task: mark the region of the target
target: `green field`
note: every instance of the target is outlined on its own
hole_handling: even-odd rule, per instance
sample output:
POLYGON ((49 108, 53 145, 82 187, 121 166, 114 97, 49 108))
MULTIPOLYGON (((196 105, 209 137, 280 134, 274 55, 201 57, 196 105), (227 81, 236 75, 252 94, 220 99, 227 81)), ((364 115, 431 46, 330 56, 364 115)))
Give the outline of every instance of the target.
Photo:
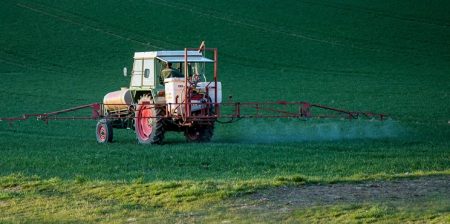
POLYGON ((208 1, 204 0, 182 1, 151 0, 136 1, 5 0, 0 8, 0 117, 20 116, 25 113, 42 113, 100 101, 106 93, 129 85, 129 77, 122 77, 122 67, 131 67, 133 54, 137 51, 174 50, 197 46, 204 39, 208 47, 217 47, 219 51, 219 78, 222 83, 224 96, 232 95, 234 101, 306 101, 358 111, 370 111, 389 114, 391 118, 384 122, 359 120, 355 121, 325 120, 312 121, 288 120, 243 120, 232 124, 216 125, 213 141, 207 144, 187 144, 180 133, 168 133, 163 146, 137 145, 134 131, 116 130, 113 144, 99 145, 95 139, 95 121, 55 121, 48 124, 34 120, 12 123, 0 122, 0 222, 171 222, 293 222, 395 222, 450 222, 449 194, 443 193, 417 201, 385 202, 353 202, 294 209, 280 215, 264 216, 258 212, 246 213, 232 206, 240 200, 250 203, 252 193, 284 186, 296 186, 404 178, 450 174, 450 13, 450 3, 444 0, 346 1, 329 0, 271 1, 208 1))

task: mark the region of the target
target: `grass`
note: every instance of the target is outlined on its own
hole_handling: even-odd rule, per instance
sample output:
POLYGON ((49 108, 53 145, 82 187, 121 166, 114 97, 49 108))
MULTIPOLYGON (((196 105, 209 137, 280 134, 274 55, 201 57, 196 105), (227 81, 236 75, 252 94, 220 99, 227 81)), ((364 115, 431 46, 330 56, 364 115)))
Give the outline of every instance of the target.
POLYGON ((294 212, 293 218, 288 221, 302 220, 316 222, 347 222, 351 223, 366 222, 378 222, 382 223, 403 222, 418 222, 443 223, 447 222, 450 218, 448 214, 448 207, 443 200, 433 199, 422 204, 428 209, 424 209, 412 202, 390 203, 383 204, 381 203, 374 203, 358 205, 343 205, 316 207, 294 212), (436 214, 430 212, 431 210, 443 211, 436 214))
POLYGON ((252 212, 245 214, 239 213, 239 210, 235 211, 226 210, 224 211, 219 209, 215 211, 218 215, 205 218, 206 222, 218 222, 222 221, 231 222, 241 222, 246 223, 265 222, 269 220, 286 223, 297 223, 301 222, 314 223, 382 223, 399 223, 403 222, 420 223, 445 223, 449 221, 448 208, 444 200, 435 199, 429 199, 423 203, 423 208, 413 202, 407 201, 392 203, 381 203, 377 202, 354 204, 343 204, 320 206, 314 206, 307 208, 302 208, 291 211, 277 211, 277 213, 271 211, 257 212, 252 212), (429 211, 439 211, 435 213, 429 211))
MULTIPOLYGON (((0 182, 1 192, 0 196, 1 216, 0 221, 7 222, 99 222, 103 223, 136 221, 141 222, 177 222, 181 221, 204 222, 236 221, 241 222, 260 222, 266 220, 292 222, 302 221, 313 222, 328 222, 332 221, 345 222, 371 222, 375 221, 388 222, 399 222, 407 220, 415 222, 432 221, 436 223, 448 221, 449 215, 448 199, 443 195, 439 194, 434 197, 420 200, 421 208, 417 200, 382 202, 378 201, 343 204, 321 205, 309 207, 301 207, 293 210, 281 212, 268 209, 262 213, 258 210, 246 210, 232 209, 237 207, 231 199, 252 193, 256 190, 263 188, 306 184, 329 183, 333 182, 308 177, 294 176, 289 178, 259 179, 244 181, 161 181, 146 182, 141 179, 136 179, 132 181, 91 181, 79 175, 72 180, 63 180, 59 178, 42 179, 37 176, 26 176, 19 174, 15 174, 1 177, 0 182)), ((445 172, 417 173, 396 176, 396 178, 415 177, 422 175, 449 175, 450 171, 445 172)), ((344 181, 365 180, 387 178, 380 176, 366 177, 351 178, 344 181)), ((253 202, 247 199, 249 204, 253 202)))
MULTIPOLYGON (((343 108, 387 113, 392 117, 388 122, 323 120, 319 121, 276 120, 242 121, 229 125, 217 125, 213 142, 208 144, 185 144, 182 135, 169 133, 165 145, 152 147, 137 145, 132 131, 122 130, 115 131, 115 143, 108 145, 96 145, 94 133, 95 121, 51 122, 47 125, 33 120, 15 123, 11 127, 0 121, 0 218, 0 222, 143 222, 210 221, 233 220, 247 222, 257 220, 258 213, 245 220, 246 215, 220 206, 226 201, 256 190, 285 184, 326 183, 434 175, 449 175, 450 165, 449 91, 450 85, 449 43, 450 38, 448 10, 450 6, 446 1, 381 1, 370 3, 358 1, 287 1, 282 8, 276 1, 231 1, 115 1, 107 2, 38 0, 34 1, 8 0, 0 9, 0 103, 0 117, 17 116, 24 113, 41 113, 93 102, 99 102, 106 93, 128 85, 129 79, 121 76, 122 66, 131 67, 133 52, 138 51, 195 47, 204 39, 209 47, 219 47, 219 75, 223 85, 224 96, 233 95, 235 101, 308 101, 343 108)), ((391 205, 380 202, 352 205, 325 205, 293 212, 259 221, 296 221, 326 222, 333 220, 347 222, 445 222, 449 215, 438 208, 442 202, 432 199, 424 211, 409 203, 391 205)))
POLYGON ((447 148, 441 145, 431 147, 426 144, 413 144, 406 142, 380 142, 376 141, 360 142, 347 141, 343 142, 325 142, 279 144, 276 148, 271 144, 216 143, 202 145, 186 144, 180 141, 165 145, 151 148, 135 144, 131 137, 110 146, 104 146, 89 142, 90 138, 79 144, 79 139, 66 139, 58 143, 52 137, 52 143, 47 143, 48 139, 33 141, 37 148, 30 148, 28 144, 22 145, 21 140, 14 141, 10 140, 10 146, 6 146, 2 151, 3 156, 1 174, 6 175, 10 173, 21 172, 27 175, 38 175, 45 178, 58 177, 70 179, 80 175, 89 179, 112 180, 132 180, 138 178, 143 178, 147 181, 164 180, 234 180, 238 179, 249 180, 256 178, 272 178, 300 174, 308 176, 316 176, 329 179, 337 178, 343 178, 354 175, 372 175, 380 173, 393 174, 421 171, 427 172, 448 170, 448 159, 447 148), (51 144, 49 149, 42 148, 51 144))

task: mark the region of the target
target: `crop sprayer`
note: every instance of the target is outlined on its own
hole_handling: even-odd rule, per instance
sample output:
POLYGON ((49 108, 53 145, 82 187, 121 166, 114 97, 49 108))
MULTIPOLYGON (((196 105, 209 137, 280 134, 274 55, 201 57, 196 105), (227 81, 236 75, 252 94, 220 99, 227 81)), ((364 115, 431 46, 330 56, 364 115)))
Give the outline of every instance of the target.
MULTIPOLYGON (((40 114, 25 114, 20 117, 0 118, 0 121, 14 122, 34 117, 45 122, 52 120, 97 120, 96 131, 96 138, 99 143, 110 143, 113 139, 113 129, 133 129, 139 144, 161 144, 167 131, 183 132, 188 142, 209 142, 213 136, 215 123, 231 123, 243 118, 297 118, 301 119, 318 118, 343 118, 354 119, 362 117, 384 120, 387 115, 369 112, 359 112, 344 110, 307 102, 289 102, 285 101, 269 102, 233 102, 230 96, 226 103, 222 101, 222 84, 218 78, 218 48, 206 48, 203 41, 199 48, 186 48, 182 50, 139 52, 135 53, 129 88, 125 88, 106 94, 103 99, 103 103, 93 103, 58 111, 40 114), (174 65, 172 69, 185 77, 162 77, 161 73, 168 64, 174 65), (60 116, 67 113, 88 108, 92 110, 91 116, 60 116), (325 114, 316 113, 320 111, 325 114)), ((124 67, 124 76, 128 75, 127 69, 124 67)))

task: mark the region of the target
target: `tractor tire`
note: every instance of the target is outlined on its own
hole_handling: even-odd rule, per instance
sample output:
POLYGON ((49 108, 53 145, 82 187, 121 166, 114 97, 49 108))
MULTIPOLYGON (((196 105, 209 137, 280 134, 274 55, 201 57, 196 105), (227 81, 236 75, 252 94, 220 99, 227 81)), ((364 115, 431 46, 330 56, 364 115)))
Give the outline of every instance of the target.
POLYGON ((187 142, 191 142, 200 143, 210 142, 213 136, 214 129, 214 125, 208 125, 204 126, 196 126, 188 127, 185 131, 185 137, 187 142))
POLYGON ((163 121, 164 113, 163 109, 155 107, 152 98, 148 95, 143 95, 139 100, 135 112, 135 131, 138 143, 141 144, 162 144, 164 137, 164 132, 163 121))
POLYGON ((111 122, 110 122, 105 119, 102 119, 98 121, 96 127, 96 136, 97 142, 102 144, 111 143, 113 139, 113 128, 111 122))

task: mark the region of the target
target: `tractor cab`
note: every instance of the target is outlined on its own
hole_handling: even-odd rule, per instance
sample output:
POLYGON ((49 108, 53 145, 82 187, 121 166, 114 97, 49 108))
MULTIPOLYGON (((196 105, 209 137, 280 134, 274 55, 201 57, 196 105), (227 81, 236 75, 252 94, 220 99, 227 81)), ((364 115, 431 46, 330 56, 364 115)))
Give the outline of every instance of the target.
POLYGON ((189 113, 185 107, 190 107, 190 111, 194 111, 199 109, 200 102, 207 101, 210 103, 221 103, 221 83, 217 81, 217 61, 207 57, 205 51, 201 52, 197 50, 187 50, 140 52, 135 53, 131 80, 129 90, 135 103, 144 95, 151 95, 154 103, 163 104, 167 104, 169 113, 170 114, 178 115, 182 113, 189 113), (167 76, 166 72, 163 76, 163 71, 170 63, 172 71, 178 75, 173 77, 167 76), (180 105, 188 101, 189 105, 180 105), (171 108, 177 108, 176 110, 171 108))
POLYGON ((130 90, 143 91, 147 91, 153 89, 164 89, 164 79, 161 75, 161 73, 168 63, 172 64, 172 68, 183 76, 191 81, 198 81, 207 82, 206 68, 211 66, 206 65, 208 64, 212 64, 214 61, 204 56, 199 51, 187 51, 186 60, 185 60, 185 51, 155 51, 151 52, 136 52, 134 56, 134 61, 130 86, 130 90))

